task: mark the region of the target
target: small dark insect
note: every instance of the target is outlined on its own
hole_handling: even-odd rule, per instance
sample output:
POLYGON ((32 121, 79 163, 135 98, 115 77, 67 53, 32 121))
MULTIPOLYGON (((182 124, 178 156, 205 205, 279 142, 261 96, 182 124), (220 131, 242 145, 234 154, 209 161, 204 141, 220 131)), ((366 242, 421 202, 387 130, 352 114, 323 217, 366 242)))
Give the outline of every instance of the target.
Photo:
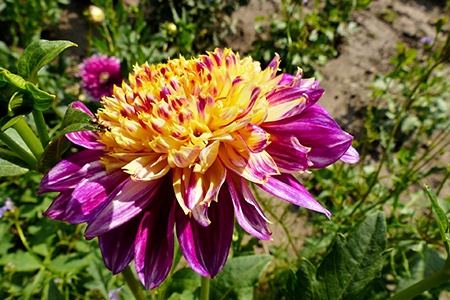
POLYGON ((94 125, 98 126, 99 131, 105 132, 103 131, 108 131, 110 130, 109 126, 103 124, 103 122, 98 120, 96 117, 92 117, 94 118, 90 119, 90 123, 94 125))

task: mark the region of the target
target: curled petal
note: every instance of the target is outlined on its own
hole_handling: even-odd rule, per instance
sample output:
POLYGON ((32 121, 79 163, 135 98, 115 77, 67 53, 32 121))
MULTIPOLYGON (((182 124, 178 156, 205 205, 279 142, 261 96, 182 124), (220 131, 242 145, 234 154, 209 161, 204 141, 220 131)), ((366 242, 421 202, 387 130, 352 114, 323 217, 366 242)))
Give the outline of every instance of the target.
POLYGON ((340 159, 342 161, 348 164, 354 164, 358 162, 359 160, 359 155, 357 151, 354 147, 351 146, 347 151, 340 159))
POLYGON ((136 270, 140 281, 144 284, 147 289, 152 289, 160 285, 167 276, 171 268, 173 262, 174 246, 174 217, 175 205, 174 196, 172 192, 171 196, 163 195, 159 201, 153 201, 147 208, 140 224, 136 239, 135 248, 135 260, 136 270))
POLYGON ((104 202, 104 204, 98 210, 98 215, 94 216, 86 229, 85 235, 87 239, 91 239, 95 237, 103 234, 125 223, 137 215, 146 208, 151 201, 158 195, 162 180, 136 182, 129 178, 117 186, 117 187, 104 202))
POLYGON ((278 69, 280 61, 280 56, 277 54, 276 53, 274 57, 271 61, 267 67, 268 68, 274 69, 278 69))
POLYGON ((347 151, 351 145, 353 137, 341 129, 339 126, 321 106, 314 105, 299 115, 285 120, 263 124, 263 128, 278 140, 289 138, 293 136, 297 138, 301 144, 312 149, 308 154, 309 159, 314 163, 314 168, 323 168, 339 160, 347 151))
POLYGON ((306 189, 306 188, 297 181, 292 175, 288 174, 280 174, 282 175, 274 176, 270 177, 268 181, 264 184, 259 184, 260 187, 267 192, 277 197, 296 205, 312 210, 323 213, 329 217, 331 216, 331 213, 318 203, 306 189))
POLYGON ((208 168, 215 162, 219 151, 219 148, 220 142, 216 140, 206 147, 201 151, 198 157, 198 161, 196 163, 194 167, 194 172, 205 173, 208 168))
POLYGON ((134 244, 140 220, 143 216, 139 215, 138 216, 118 227, 99 236, 98 240, 105 266, 115 274, 122 272, 125 267, 128 266, 133 258, 134 252, 134 244))
POLYGON ((181 250, 189 265, 194 271, 201 275, 213 278, 218 274, 225 264, 227 259, 234 229, 234 219, 233 208, 230 198, 221 191, 218 202, 212 202, 208 210, 208 215, 211 222, 209 226, 205 227, 201 226, 195 219, 185 215, 182 209, 177 209, 176 214, 176 231, 181 250))
POLYGON ((216 160, 211 166, 204 174, 200 173, 193 172, 190 178, 186 193, 188 206, 191 209, 196 205, 200 203, 209 203, 212 201, 216 201, 221 187, 225 179, 226 174, 226 170, 220 161, 216 160))
POLYGON ((267 225, 267 219, 262 210, 249 189, 245 180, 241 179, 239 184, 235 184, 231 175, 227 175, 227 181, 228 191, 225 189, 224 193, 229 193, 234 205, 234 210, 236 214, 236 218, 240 226, 248 233, 262 240, 271 240, 271 233, 267 225))
MULTIPOLYGON (((265 121, 268 122, 272 122, 284 119, 300 113, 302 111, 303 111, 306 105, 306 99, 303 92, 295 90, 291 88, 287 91, 280 91, 276 93, 275 92, 276 98, 271 104, 270 102, 270 109, 269 107, 268 115, 265 121)), ((275 99, 275 96, 271 97, 275 99)))
POLYGON ((257 153, 239 151, 231 145, 222 142, 221 147, 221 151, 219 151, 219 157, 223 164, 230 170, 252 182, 259 183, 264 183, 270 175, 280 174, 276 164, 270 155, 265 151, 257 153))
POLYGON ((269 139, 270 135, 264 131, 261 127, 253 124, 249 124, 239 131, 239 135, 248 150, 255 153, 263 151, 269 143, 269 139))
POLYGON ((64 191, 75 188, 79 181, 88 175, 99 171, 103 169, 103 165, 100 161, 100 156, 104 151, 83 150, 70 156, 60 162, 55 166, 45 175, 40 184, 40 189, 38 193, 42 193, 54 191, 64 191))
POLYGON ((144 155, 138 157, 123 167, 126 172, 132 175, 134 179, 147 181, 152 180, 158 179, 164 176, 170 171, 170 167, 167 162, 167 155, 162 155, 158 153, 152 153, 144 155))
POLYGON ((308 155, 310 148, 301 145, 297 138, 292 136, 290 138, 285 138, 277 139, 275 135, 273 140, 272 138, 272 143, 265 149, 275 161, 280 171, 284 173, 289 173, 300 172, 304 171, 313 165, 313 164, 308 157, 308 155))

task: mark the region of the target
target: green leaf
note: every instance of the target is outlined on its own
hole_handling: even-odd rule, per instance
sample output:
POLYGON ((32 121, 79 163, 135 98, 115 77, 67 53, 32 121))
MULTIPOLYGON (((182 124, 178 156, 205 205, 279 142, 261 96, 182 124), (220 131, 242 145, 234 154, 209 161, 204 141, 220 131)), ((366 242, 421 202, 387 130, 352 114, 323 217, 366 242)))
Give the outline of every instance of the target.
MULTIPOLYGON (((0 177, 22 175, 28 172, 28 165, 21 159, 13 155, 10 150, 5 148, 3 143, 0 140, 0 177)), ((7 136, 13 140, 21 147, 31 154, 31 152, 18 133, 14 129, 10 129, 4 132, 7 136)))
POLYGON ((47 146, 38 163, 38 171, 45 173, 57 163, 61 160, 61 155, 70 147, 70 143, 64 135, 68 133, 80 131, 98 131, 102 129, 99 126, 92 122, 92 117, 89 115, 79 110, 75 109, 69 107, 66 112, 61 124, 61 128, 55 135, 52 140, 47 146))
POLYGON ((61 255, 52 260, 49 267, 60 272, 65 273, 76 273, 81 269, 86 267, 89 263, 93 256, 89 255, 85 256, 81 253, 74 253, 67 255, 61 255))
POLYGON ((40 158, 37 167, 38 171, 44 174, 50 170, 54 166, 62 159, 62 154, 70 147, 70 143, 65 136, 61 136, 58 138, 53 140, 48 144, 40 158))
POLYGON ((449 221, 445 213, 440 206, 438 202, 437 198, 435 194, 428 185, 425 185, 425 189, 428 196, 432 204, 433 210, 435 214, 438 223, 438 227, 441 235, 442 240, 444 244, 447 254, 449 254, 450 244, 449 225, 449 221))
POLYGON ((37 270, 41 267, 41 263, 36 257, 32 255, 28 252, 24 252, 21 250, 17 250, 19 251, 9 254, 5 255, 0 258, 0 265, 8 265, 13 268, 18 272, 31 272, 37 270))
POLYGON ((49 280, 48 285, 47 294, 48 292, 48 298, 46 299, 53 300, 65 300, 65 298, 59 290, 54 281, 55 280, 49 280))
POLYGON ((368 216, 355 232, 346 238, 341 235, 337 236, 335 241, 331 247, 331 251, 326 255, 317 271, 318 295, 324 299, 362 299, 366 286, 375 278, 379 277, 382 269, 384 260, 383 251, 385 250, 387 237, 386 228, 386 223, 384 213, 379 212, 368 216))
POLYGON ((68 41, 60 40, 56 41, 40 40, 31 43, 24 51, 22 55, 19 59, 18 64, 19 75, 33 83, 36 83, 36 77, 38 72, 41 68, 49 63, 55 59, 61 52, 70 47, 77 46, 75 43, 68 41))
POLYGON ((89 282, 85 284, 86 287, 92 290, 97 289, 104 297, 108 297, 108 291, 107 286, 108 282, 111 277, 111 273, 110 272, 106 273, 109 275, 105 276, 102 273, 105 269, 104 265, 99 263, 99 260, 91 260, 91 261, 87 269, 87 272, 91 275, 94 280, 89 282))
POLYGON ((315 267, 305 260, 302 263, 300 267, 296 273, 291 272, 287 281, 284 293, 286 299, 311 300, 320 298, 317 296, 315 296, 316 290, 314 285, 316 284, 316 271, 315 267))
POLYGON ((249 299, 253 299, 253 292, 256 285, 262 272, 269 264, 271 260, 271 256, 267 255, 252 255, 248 256, 240 256, 229 259, 225 267, 214 280, 211 280, 211 299, 223 300, 224 299, 237 299, 242 300, 249 299))
POLYGON ((13 117, 7 116, 0 118, 0 132, 2 132, 11 127, 24 117, 22 116, 24 115, 18 115, 13 117))
POLYGON ((50 107, 55 96, 48 93, 38 88, 32 83, 27 81, 20 76, 12 73, 7 70, 3 68, 0 68, 0 83, 4 83, 1 89, 3 96, 7 99, 11 99, 8 101, 13 101, 13 103, 8 103, 8 109, 9 107, 8 115, 12 116, 15 112, 10 109, 18 110, 16 109, 21 108, 20 101, 25 101, 26 107, 30 107, 29 102, 33 103, 33 107, 39 110, 45 110, 50 107), (19 93, 24 99, 12 97, 15 93, 19 93))
POLYGON ((27 164, 20 159, 15 156, 2 152, 2 149, 0 149, 0 177, 5 177, 22 175, 28 172, 27 164))
POLYGON ((422 243, 420 248, 418 252, 411 256, 408 261, 409 267, 409 272, 410 276, 403 276, 399 282, 396 292, 397 293, 404 289, 405 289, 420 281, 429 276, 439 271, 444 267, 445 263, 445 258, 443 258, 441 253, 437 250, 428 248, 427 244, 422 243))
POLYGON ((198 299, 199 292, 200 288, 200 275, 196 273, 191 269, 186 267, 181 269, 176 272, 170 277, 170 281, 167 286, 164 294, 164 298, 170 300, 182 299, 185 300, 193 300, 198 299))

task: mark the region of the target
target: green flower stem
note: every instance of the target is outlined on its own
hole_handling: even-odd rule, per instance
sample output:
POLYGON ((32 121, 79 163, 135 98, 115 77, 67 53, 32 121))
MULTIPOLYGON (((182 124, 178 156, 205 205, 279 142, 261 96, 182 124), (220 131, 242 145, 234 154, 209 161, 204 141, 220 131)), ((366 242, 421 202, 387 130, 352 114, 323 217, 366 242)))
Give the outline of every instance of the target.
POLYGON ((41 143, 34 133, 25 121, 24 119, 20 119, 20 120, 16 122, 13 126, 13 127, 21 137, 36 158, 37 159, 39 159, 44 151, 44 150, 41 143))
POLYGON ((4 132, 0 132, 0 140, 11 150, 16 153, 18 157, 19 157, 28 164, 31 168, 35 169, 37 165, 37 159, 27 151, 24 149, 12 139, 5 133, 4 132))
POLYGON ((19 216, 16 216, 15 225, 16 229, 20 239, 22 242, 27 251, 31 254, 33 254, 32 250, 27 241, 21 227, 18 219, 16 218, 19 216))
POLYGON ((34 109, 32 113, 33 113, 33 115, 37 131, 38 131, 39 138, 43 147, 47 146, 50 140, 49 133, 48 135, 48 130, 42 111, 41 111, 34 109))
POLYGON ((202 276, 201 279, 201 285, 200 300, 209 300, 210 296, 210 278, 202 276))
POLYGON ((444 269, 437 272, 427 277, 413 285, 401 291, 387 300, 395 300, 412 299, 417 296, 421 295, 424 292, 430 289, 450 280, 450 270, 444 267, 444 269))
POLYGON ((122 274, 126 282, 133 294, 136 300, 144 300, 147 298, 146 297, 139 282, 134 275, 129 265, 122 272, 122 274))

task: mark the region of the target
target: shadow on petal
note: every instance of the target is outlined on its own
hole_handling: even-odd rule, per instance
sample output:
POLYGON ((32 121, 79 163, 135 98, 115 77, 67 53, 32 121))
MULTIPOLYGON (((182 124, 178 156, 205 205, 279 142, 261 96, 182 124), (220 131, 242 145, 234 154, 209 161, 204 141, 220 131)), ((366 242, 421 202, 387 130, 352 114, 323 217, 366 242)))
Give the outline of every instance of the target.
POLYGON ((98 237, 99 246, 101 251, 105 266, 115 274, 120 273, 130 263, 133 258, 134 252, 134 244, 140 221, 143 215, 139 215, 128 222, 98 237))

